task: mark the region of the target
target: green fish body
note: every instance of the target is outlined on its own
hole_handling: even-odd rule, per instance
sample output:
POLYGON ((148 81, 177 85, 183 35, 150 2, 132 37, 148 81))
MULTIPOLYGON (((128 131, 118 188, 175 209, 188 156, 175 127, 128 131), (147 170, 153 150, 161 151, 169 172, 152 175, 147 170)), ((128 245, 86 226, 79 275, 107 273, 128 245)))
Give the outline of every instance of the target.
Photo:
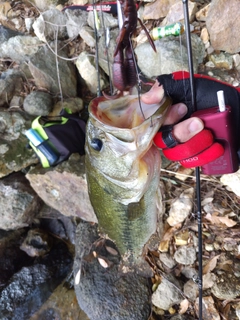
POLYGON ((89 194, 92 205, 98 219, 100 232, 105 233, 116 245, 122 256, 127 255, 134 263, 141 255, 143 247, 152 234, 156 232, 160 201, 159 180, 161 161, 159 150, 154 146, 152 140, 162 124, 166 112, 172 101, 167 97, 162 105, 146 105, 142 104, 140 109, 137 96, 127 96, 114 100, 108 100, 103 97, 96 98, 89 104, 89 118, 87 126, 86 143, 86 170, 89 194))

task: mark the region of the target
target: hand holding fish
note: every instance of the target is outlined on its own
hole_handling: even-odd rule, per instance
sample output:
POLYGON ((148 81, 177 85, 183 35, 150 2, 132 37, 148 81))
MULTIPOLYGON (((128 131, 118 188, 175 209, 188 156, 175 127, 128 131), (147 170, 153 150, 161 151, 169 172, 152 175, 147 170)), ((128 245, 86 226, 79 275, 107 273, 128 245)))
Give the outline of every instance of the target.
MULTIPOLYGON (((141 98, 144 103, 157 103, 166 95, 170 96, 174 102, 173 106, 169 108, 167 116, 160 130, 154 137, 154 142, 158 148, 163 149, 163 154, 169 159, 173 161, 179 161, 184 167, 192 167, 201 166, 215 160, 224 153, 224 149, 221 144, 215 142, 211 131, 205 129, 202 120, 196 117, 189 118, 193 112, 189 96, 189 73, 180 71, 173 74, 159 76, 156 82, 149 92, 143 94, 141 98)), ((237 89, 225 83, 216 80, 212 78, 201 75, 195 75, 196 86, 197 90, 197 103, 198 109, 206 109, 218 105, 217 96, 216 91, 223 90, 226 96, 226 103, 231 106, 234 117, 234 127, 238 128, 240 123, 240 89, 237 89)), ((238 150, 240 137, 237 135, 238 150)))

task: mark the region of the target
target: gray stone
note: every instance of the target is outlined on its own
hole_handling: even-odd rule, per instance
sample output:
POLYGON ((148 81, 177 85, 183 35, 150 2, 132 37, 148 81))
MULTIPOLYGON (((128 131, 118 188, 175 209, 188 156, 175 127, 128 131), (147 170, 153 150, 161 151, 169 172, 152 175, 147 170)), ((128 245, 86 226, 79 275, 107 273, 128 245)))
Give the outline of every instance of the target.
POLYGON ((10 102, 14 95, 20 94, 20 93, 23 88, 23 74, 16 70, 10 69, 5 72, 2 72, 0 79, 0 106, 9 105, 10 102))
POLYGON ((76 97, 77 93, 77 87, 76 70, 74 66, 71 62, 64 60, 64 56, 67 58, 66 54, 62 51, 58 52, 59 55, 63 56, 63 59, 59 58, 56 63, 56 56, 46 45, 41 48, 37 54, 32 57, 28 64, 33 77, 37 86, 46 89, 54 95, 58 95, 62 93, 63 97, 76 97), (59 80, 60 82, 60 88, 59 85, 59 80))
POLYGON ((67 36, 66 23, 66 17, 64 13, 56 9, 51 9, 42 13, 35 21, 32 26, 36 35, 39 39, 41 41, 45 42, 51 40, 58 40, 65 39, 67 36))
POLYGON ((19 32, 14 30, 12 30, 1 25, 0 26, 0 43, 2 43, 8 40, 12 37, 18 36, 19 35, 23 35, 19 32))
POLYGON ((1 204, 0 211, 0 229, 7 230, 12 230, 20 228, 25 227, 32 223, 38 211, 42 204, 42 202, 35 192, 33 191, 24 175, 20 173, 15 173, 5 178, 0 180, 0 200, 1 204))
POLYGON ((106 78, 103 74, 103 73, 98 74, 95 63, 94 58, 91 56, 86 52, 82 52, 79 56, 76 62, 76 66, 81 76, 85 82, 87 86, 92 93, 96 93, 98 90, 98 77, 100 77, 100 88, 102 89, 107 86, 106 85, 106 78))
POLYGON ((187 281, 184 285, 184 293, 189 299, 193 301, 197 298, 199 289, 198 286, 198 284, 191 279, 187 281))
MULTIPOLYGON (((71 271, 72 265, 72 258, 65 243, 57 241, 50 252, 46 255, 37 259, 30 266, 26 259, 26 264, 13 275, 9 280, 7 284, 0 293, 0 309, 1 319, 23 320, 28 319, 33 315, 48 298, 56 287, 64 280, 71 271)), ((44 319, 47 319, 46 313, 44 317, 44 319)))
POLYGON ((180 246, 176 251, 174 255, 174 259, 179 263, 185 265, 190 265, 194 263, 196 259, 196 251, 195 247, 191 246, 180 246))
POLYGON ((238 31, 240 28, 239 12, 240 10, 240 2, 237 0, 228 0, 227 2, 224 0, 212 0, 211 3, 206 21, 206 25, 210 36, 210 40, 212 47, 216 50, 220 50, 225 51, 229 53, 236 53, 240 51, 240 35, 238 31))
POLYGON ((6 176, 11 173, 19 171, 31 165, 32 164, 36 164, 38 161, 32 150, 27 149, 27 145, 28 141, 25 135, 25 131, 31 127, 31 119, 26 113, 20 110, 13 112, 8 112, 5 110, 0 111, 0 126, 1 130, 0 145, 0 178, 6 176))
POLYGON ((152 303, 157 307, 164 310, 168 310, 171 307, 176 304, 179 304, 183 298, 176 286, 172 282, 167 280, 168 279, 163 278, 161 282, 154 293, 152 295, 152 303))
POLYGON ((162 263, 164 263, 168 268, 172 269, 176 264, 176 262, 169 253, 160 253, 160 257, 159 257, 162 263))
POLYGON ((114 244, 109 240, 105 240, 101 245, 101 242, 98 243, 99 237, 97 233, 97 227, 89 224, 81 222, 77 228, 76 237, 76 255, 74 263, 75 290, 78 301, 81 308, 88 316, 90 320, 127 320, 131 319, 146 320, 150 314, 150 295, 148 278, 140 275, 138 270, 124 273, 120 267, 120 257, 114 244), (107 265, 100 264, 98 259, 98 254, 107 265), (93 255, 93 251, 96 252, 96 259, 93 255))
POLYGON ((212 294, 219 299, 224 300, 232 300, 236 298, 236 297, 240 295, 240 279, 235 276, 231 273, 224 273, 220 275, 219 275, 217 280, 211 289, 212 294))
POLYGON ((66 24, 67 31, 69 38, 74 38, 78 36, 82 28, 87 25, 88 13, 88 12, 78 9, 73 10, 67 9, 64 11, 67 19, 66 24))
MULTIPOLYGON (((114 18, 111 14, 104 12, 103 12, 99 15, 100 27, 100 33, 103 33, 103 28, 102 30, 103 25, 105 28, 114 28, 118 27, 118 19, 114 18)), ((89 26, 93 29, 94 29, 94 16, 92 11, 90 11, 88 15, 88 19, 87 21, 89 26)))
POLYGON ((73 154, 68 160, 60 164, 54 168, 44 169, 39 166, 30 170, 26 176, 35 191, 42 199, 48 205, 58 211, 67 216, 77 216, 84 220, 92 222, 97 222, 97 219, 90 203, 88 194, 85 170, 84 157, 81 157, 77 154, 73 154))
MULTIPOLYGON (((141 44, 135 48, 135 52, 137 56, 138 65, 143 73, 149 78, 159 76, 157 75, 171 73, 178 70, 188 70, 188 66, 187 51, 185 47, 180 47, 179 39, 173 38, 164 38, 154 42, 156 47, 157 52, 154 51, 148 42, 141 44), (181 49, 181 54, 178 53, 181 49)), ((196 59, 194 62, 194 69, 197 69, 196 59)))
POLYGON ((83 26, 79 32, 79 34, 86 44, 90 47, 95 47, 96 43, 94 42, 96 42, 95 38, 94 31, 93 29, 87 26, 83 26))
POLYGON ((52 97, 49 93, 45 92, 37 91, 32 91, 25 99, 23 105, 24 110, 29 114, 31 115, 38 116, 47 116, 51 111, 53 107, 53 101, 52 97))
POLYGON ((9 58, 13 60, 13 61, 20 62, 29 61, 29 60, 39 49, 42 44, 38 38, 27 35, 23 35, 25 36, 18 36, 12 37, 7 41, 1 44, 0 49, 0 58, 9 58))

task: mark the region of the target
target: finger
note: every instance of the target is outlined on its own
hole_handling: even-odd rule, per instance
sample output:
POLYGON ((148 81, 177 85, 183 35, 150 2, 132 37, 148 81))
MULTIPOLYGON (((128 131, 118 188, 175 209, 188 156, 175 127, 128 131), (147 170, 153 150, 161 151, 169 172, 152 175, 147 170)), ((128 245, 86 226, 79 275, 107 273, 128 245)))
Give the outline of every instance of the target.
POLYGON ((141 95, 141 101, 147 104, 153 104, 161 102, 164 96, 164 91, 163 86, 159 86, 159 84, 157 80, 155 83, 148 92, 141 95))
POLYGON ((186 105, 182 103, 177 103, 179 104, 172 105, 169 109, 168 111, 163 125, 168 125, 177 123, 178 121, 182 119, 185 114, 186 116, 186 114, 188 110, 186 105))
POLYGON ((192 117, 177 124, 173 127, 173 134, 177 141, 181 143, 183 143, 187 141, 204 129, 204 124, 202 120, 196 117, 192 117))

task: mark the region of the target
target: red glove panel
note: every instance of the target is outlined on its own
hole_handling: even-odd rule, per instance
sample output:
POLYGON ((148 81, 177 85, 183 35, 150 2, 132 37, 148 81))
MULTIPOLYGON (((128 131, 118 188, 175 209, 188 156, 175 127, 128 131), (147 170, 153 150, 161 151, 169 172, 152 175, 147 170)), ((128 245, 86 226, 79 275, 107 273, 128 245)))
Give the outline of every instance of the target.
POLYGON ((170 160, 175 161, 180 161, 181 165, 187 168, 202 166, 210 162, 215 160, 219 157, 223 155, 224 149, 222 145, 214 141, 211 131, 205 129, 184 143, 178 144, 174 147, 168 148, 164 141, 163 136, 163 132, 159 132, 155 135, 154 140, 155 145, 163 150, 163 154, 170 160))

